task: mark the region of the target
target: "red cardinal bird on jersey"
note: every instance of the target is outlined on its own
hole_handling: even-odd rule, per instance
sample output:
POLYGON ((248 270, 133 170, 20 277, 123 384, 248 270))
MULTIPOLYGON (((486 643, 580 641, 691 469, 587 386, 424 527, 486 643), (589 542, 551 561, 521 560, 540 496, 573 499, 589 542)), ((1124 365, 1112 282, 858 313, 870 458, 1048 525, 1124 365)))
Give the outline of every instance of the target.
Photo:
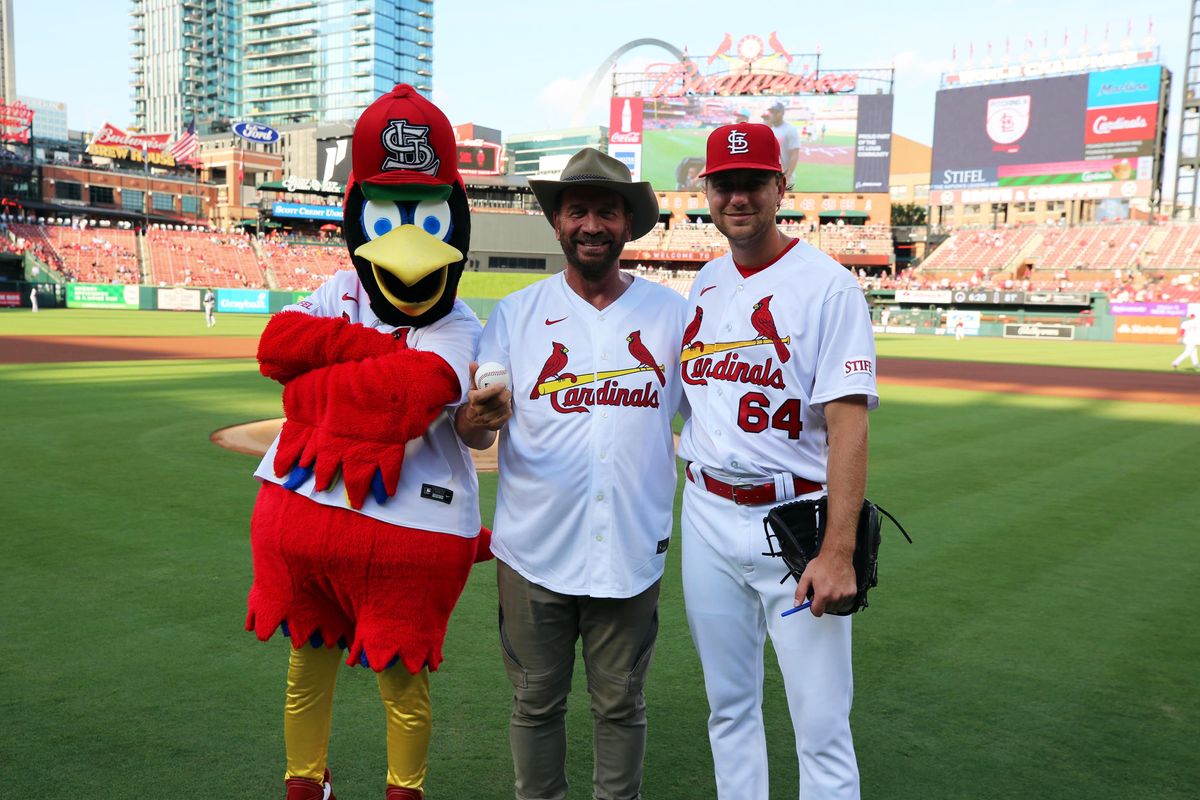
POLYGON ((687 326, 683 335, 683 347, 685 350, 694 347, 702 347, 702 343, 693 341, 698 334, 701 325, 703 314, 703 308, 698 306, 694 318, 687 326))
POLYGON ((628 348, 631 355, 638 360, 640 366, 649 367, 653 369, 662 386, 665 386, 665 377, 662 370, 656 362, 653 356, 645 346, 641 340, 640 335, 640 330, 635 330, 626 338, 629 343, 628 348))
POLYGON ((568 348, 563 344, 556 342, 552 342, 552 353, 546 361, 534 386, 530 396, 532 400, 537 400, 539 396, 539 386, 548 379, 556 376, 570 377, 574 381, 574 375, 567 376, 562 373, 568 362, 568 348))
POLYGON ((773 295, 768 295, 754 305, 754 310, 751 316, 751 324, 760 337, 771 340, 775 348, 780 363, 786 363, 790 358, 790 354, 782 342, 777 330, 769 305, 773 295))

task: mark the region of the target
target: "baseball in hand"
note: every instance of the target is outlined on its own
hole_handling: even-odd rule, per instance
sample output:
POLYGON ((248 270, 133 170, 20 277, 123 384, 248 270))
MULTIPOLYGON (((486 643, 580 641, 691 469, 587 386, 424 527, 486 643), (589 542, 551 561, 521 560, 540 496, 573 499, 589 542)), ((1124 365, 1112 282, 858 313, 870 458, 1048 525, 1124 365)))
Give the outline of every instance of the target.
POLYGON ((475 376, 476 386, 480 389, 486 389, 491 386, 497 384, 504 386, 508 386, 510 382, 510 378, 507 370, 502 364, 495 362, 486 362, 478 366, 475 376))

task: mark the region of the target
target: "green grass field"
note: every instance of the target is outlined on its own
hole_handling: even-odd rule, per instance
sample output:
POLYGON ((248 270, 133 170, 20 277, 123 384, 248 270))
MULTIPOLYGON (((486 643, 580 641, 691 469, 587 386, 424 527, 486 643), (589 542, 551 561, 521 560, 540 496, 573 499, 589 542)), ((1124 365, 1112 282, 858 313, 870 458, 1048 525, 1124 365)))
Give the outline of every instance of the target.
MULTIPOLYGON (((855 621, 855 736, 866 798, 936 798, 1194 799, 1200 779, 1193 741, 1200 716, 1200 642, 1190 622, 1200 600, 1195 485, 1200 423, 1196 408, 885 386, 872 426, 871 495, 903 519, 917 544, 887 538, 872 607, 855 621)), ((8 422, 2 451, 5 567, 0 573, 0 773, 3 796, 47 798, 238 798, 283 796, 281 715, 287 645, 278 639, 263 645, 241 630, 250 575, 248 522, 255 495, 254 458, 216 448, 207 438, 218 427, 281 414, 278 390, 247 360, 0 365, 0 405, 8 422)), ((451 624, 444 666, 434 677, 435 729, 427 788, 431 798, 511 798, 511 765, 505 730, 510 696, 496 641, 494 567, 478 567, 451 624)), ((675 545, 664 580, 659 647, 647 690, 650 721, 645 797, 661 800, 712 796, 700 669, 685 626, 675 545)), ((331 753, 340 798, 383 797, 383 719, 373 678, 357 668, 341 672, 331 753)), ((796 767, 780 680, 772 668, 765 686, 773 798, 795 798, 796 767)), ((106 333, 148 329, 118 312, 0 313, 0 333, 31 333, 25 325, 106 333)), ((1041 360, 1045 343, 929 339, 880 340, 880 352, 943 345, 940 357, 988 353, 993 360, 1041 360)), ((590 783, 590 723, 581 667, 570 703, 570 796, 585 797, 590 783)), ((162 316, 188 336, 204 332, 200 314, 162 316)), ((1118 346, 1096 347, 1097 357, 1144 369, 1118 346)), ((482 476, 484 521, 493 515, 495 476, 482 476)), ((1072 364, 1092 346, 1073 342, 1060 352, 1072 364)), ((262 319, 245 318, 248 334, 262 319)))

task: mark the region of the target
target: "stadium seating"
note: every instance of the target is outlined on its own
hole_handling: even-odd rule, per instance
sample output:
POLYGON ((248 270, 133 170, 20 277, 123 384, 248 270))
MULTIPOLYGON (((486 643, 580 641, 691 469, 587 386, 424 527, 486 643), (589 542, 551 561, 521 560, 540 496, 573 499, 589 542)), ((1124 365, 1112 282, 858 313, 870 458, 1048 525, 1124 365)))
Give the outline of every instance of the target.
POLYGON ((1012 269, 1015 261, 1038 231, 1032 228, 966 230, 955 232, 932 253, 921 266, 921 272, 956 272, 969 273, 982 270, 994 272, 1012 269))
POLYGON ((1043 270, 1109 270, 1131 266, 1146 240, 1148 233, 1145 225, 1098 225, 1061 229, 1052 229, 1044 232, 1042 242, 1033 259, 1036 268, 1043 270))
POLYGON ((1165 228, 1165 236, 1152 253, 1147 247, 1141 269, 1148 271, 1179 270, 1193 271, 1200 269, 1200 224, 1172 225, 1165 228))
POLYGON ((352 267, 344 242, 337 240, 327 245, 298 243, 282 238, 260 240, 258 244, 263 266, 273 287, 282 289, 313 290, 326 281, 335 271, 352 267))
POLYGON ((133 231, 111 228, 77 227, 61 225, 47 225, 13 224, 11 228, 16 236, 27 241, 34 254, 72 280, 90 283, 139 284, 142 280, 137 253, 137 241, 133 231))
POLYGON ((146 237, 150 262, 148 272, 153 283, 163 286, 231 287, 266 288, 267 282, 250 240, 242 235, 200 231, 179 231, 151 228, 146 237))

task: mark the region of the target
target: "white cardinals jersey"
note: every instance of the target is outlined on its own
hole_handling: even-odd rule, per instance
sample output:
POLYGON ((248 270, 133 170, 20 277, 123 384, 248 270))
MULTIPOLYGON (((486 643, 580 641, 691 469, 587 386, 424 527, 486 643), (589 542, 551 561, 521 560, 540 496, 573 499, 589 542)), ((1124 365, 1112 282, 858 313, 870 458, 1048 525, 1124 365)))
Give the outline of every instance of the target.
POLYGON ((1190 317, 1182 322, 1180 327, 1183 343, 1187 345, 1200 345, 1200 320, 1194 317, 1190 317))
POLYGON ((529 580, 558 593, 627 599, 643 591, 662 575, 672 528, 672 511, 676 478, 672 424, 681 396, 678 361, 685 300, 672 290, 637 278, 615 302, 600 311, 575 294, 561 273, 507 297, 497 305, 484 330, 478 360, 500 362, 510 371, 514 414, 500 433, 499 458, 500 479, 492 543, 493 554, 529 580))
MULTIPOLYGON (((469 384, 469 367, 481 333, 481 324, 472 310, 459 299, 445 317, 425 327, 402 329, 408 347, 438 354, 454 369, 463 391, 455 406, 448 406, 421 437, 408 442, 396 494, 380 505, 370 494, 358 512, 392 524, 474 538, 479 532, 478 482, 472 458, 454 430, 453 419, 456 406, 464 401, 469 384), (421 491, 427 485, 444 491, 421 491)), ((387 334, 397 329, 380 321, 371 309, 368 296, 353 270, 342 270, 305 299, 282 309, 326 317, 341 317, 387 334)), ((318 503, 352 510, 340 477, 327 491, 316 491, 313 476, 295 490, 318 503)), ((283 485, 288 476, 276 477, 272 465, 278 442, 278 435, 254 474, 261 480, 283 485)))
POLYGON ((786 472, 822 484, 827 482, 827 431, 822 409, 824 402, 851 395, 866 395, 870 409, 879 405, 875 376, 875 350, 869 311, 858 283, 842 265, 798 239, 772 264, 744 278, 728 253, 707 264, 696 277, 690 296, 680 369, 692 415, 682 431, 679 456, 721 475, 762 479, 786 472))

